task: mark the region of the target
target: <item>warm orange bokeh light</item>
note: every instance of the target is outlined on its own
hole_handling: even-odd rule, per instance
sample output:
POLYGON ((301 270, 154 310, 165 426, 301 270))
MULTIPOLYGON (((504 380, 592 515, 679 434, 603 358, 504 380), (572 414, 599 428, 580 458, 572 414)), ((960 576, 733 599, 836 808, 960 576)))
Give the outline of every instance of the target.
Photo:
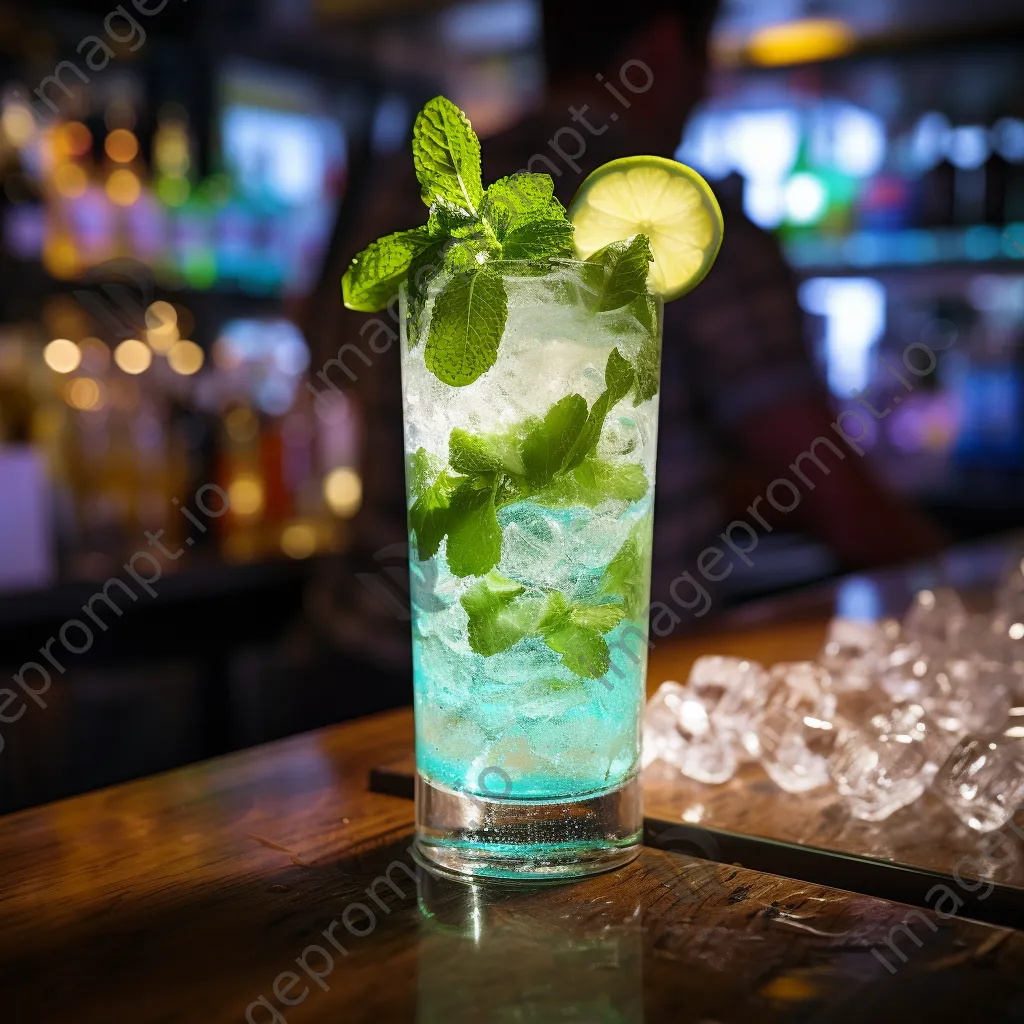
POLYGON ((54 186, 59 194, 67 198, 78 198, 84 194, 88 185, 88 177, 83 168, 73 163, 62 163, 55 169, 53 178, 54 186))
POLYGON ((120 128, 108 133, 105 142, 105 151, 110 159, 119 163, 130 163, 138 155, 139 147, 138 141, 135 135, 126 129, 120 128))
POLYGON ((113 172, 107 180, 106 191, 108 198, 117 205, 125 207, 133 205, 139 198, 141 194, 141 184, 138 178, 131 170, 120 169, 113 172))

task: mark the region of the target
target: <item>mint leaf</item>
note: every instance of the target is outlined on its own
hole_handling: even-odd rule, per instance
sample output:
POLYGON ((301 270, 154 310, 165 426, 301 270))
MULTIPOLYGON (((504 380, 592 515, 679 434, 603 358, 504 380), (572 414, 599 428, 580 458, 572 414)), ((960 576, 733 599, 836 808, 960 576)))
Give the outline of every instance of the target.
POLYGON ((415 453, 406 456, 406 476, 409 493, 419 497, 429 485, 430 481, 436 479, 439 472, 439 467, 436 460, 421 446, 415 453))
POLYGON ((650 338, 659 338, 661 334, 660 305, 657 299, 649 293, 645 293, 637 297, 630 305, 630 311, 640 324, 650 338))
POLYGON ((571 608, 570 616, 574 624, 580 628, 594 631, 601 634, 606 634, 615 628, 624 618, 624 607, 620 604, 586 605, 574 604, 571 608))
POLYGON ((432 237, 459 238, 475 237, 484 233, 478 217, 444 200, 437 200, 431 207, 427 223, 427 229, 432 237))
POLYGON ((605 376, 606 393, 609 397, 609 409, 611 408, 627 395, 634 385, 634 374, 632 365, 616 348, 611 351, 606 365, 605 376))
POLYGON ((449 569, 456 577, 481 576, 487 573, 500 561, 502 534, 495 509, 493 480, 488 487, 485 478, 467 481, 452 495, 446 554, 449 569))
POLYGON ((643 466, 632 463, 618 466, 590 455, 577 466, 555 478, 550 484, 530 496, 530 500, 541 506, 566 508, 576 506, 595 508, 610 500, 632 503, 642 500, 647 493, 649 484, 643 466))
POLYGON ((494 364, 507 317, 507 298, 503 281, 497 273, 481 268, 454 277, 438 296, 434 304, 424 355, 426 367, 445 383, 455 387, 469 385, 494 364))
POLYGON ((635 620, 643 615, 649 593, 648 560, 646 554, 650 546, 650 517, 646 516, 636 523, 623 545, 606 567, 599 585, 599 591, 602 595, 622 597, 626 616, 635 620))
POLYGON ((564 208, 554 195, 554 186, 550 175, 521 172, 496 182, 487 189, 481 212, 482 219, 492 230, 501 248, 501 258, 509 260, 524 260, 574 256, 573 229, 564 208))
POLYGON ((550 594, 537 628, 550 648, 561 655, 561 662, 574 674, 588 678, 600 678, 610 667, 610 652, 603 634, 611 631, 623 619, 623 606, 617 604, 597 605, 568 604, 560 592, 550 594))
POLYGON ((453 519, 452 502, 455 495, 464 485, 464 478, 442 471, 432 485, 422 492, 409 510, 409 525, 415 535, 418 559, 424 561, 434 556, 437 552, 443 539, 448 532, 453 519))
POLYGON ((629 239, 612 243, 593 256, 587 261, 601 263, 605 269, 605 275, 597 294, 593 308, 595 312, 615 310, 629 304, 647 291, 647 279, 653 256, 647 235, 639 234, 629 239))
POLYGON ((478 618, 494 614, 506 607, 526 589, 521 584, 497 572, 489 572, 486 576, 467 590, 460 600, 463 607, 469 616, 478 618))
POLYGON ((406 307, 404 313, 407 341, 410 350, 416 347, 422 331, 422 319, 427 300, 430 283, 443 265, 444 252, 449 243, 446 239, 435 239, 413 259, 409 267, 406 279, 406 307))
POLYGON ((635 376, 632 364, 616 349, 612 350, 606 364, 605 379, 606 389, 595 402, 565 464, 565 468, 572 468, 580 464, 586 456, 595 450, 601 434, 608 413, 635 385, 635 376))
POLYGON ((546 636, 545 641, 553 650, 560 654, 562 663, 572 672, 582 677, 597 679, 606 673, 610 665, 610 653, 607 643, 601 634, 572 625, 546 636))
POLYGON ((541 220, 565 220, 567 215, 564 208, 554 195, 554 183, 550 175, 538 173, 520 172, 513 175, 500 179, 487 188, 481 210, 481 215, 492 227, 500 240, 508 232, 518 227, 541 220))
POLYGON ((377 312, 383 310, 398 292, 400 283, 406 276, 414 259, 431 244, 427 233, 422 227, 412 230, 393 233, 372 243, 355 257, 342 279, 343 301, 348 309, 365 312, 377 312))
POLYGON ((503 508, 528 498, 532 498, 531 490, 524 476, 525 468, 517 473, 499 473, 495 493, 495 503, 497 508, 503 508))
POLYGON ((567 221, 550 220, 534 222, 515 228, 506 235, 502 245, 502 258, 508 260, 521 260, 558 257, 569 258, 575 254, 572 224, 567 221))
POLYGON ((540 633, 545 635, 563 627, 569 622, 569 615, 570 607, 563 594, 557 590, 548 595, 547 601, 537 628, 540 633))
POLYGON ((533 632, 536 625, 536 616, 530 603, 514 603, 526 588, 493 570, 467 590, 460 601, 469 618, 468 633, 471 648, 480 655, 490 656, 508 649, 533 632))
POLYGON ((522 475, 525 471, 514 437, 498 435, 474 435, 460 428, 453 428, 449 440, 449 461, 453 469, 466 474, 486 473, 503 471, 515 474, 522 475))
POLYGON ((447 203, 473 217, 477 216, 483 197, 479 141, 464 113, 449 100, 441 95, 429 100, 415 120, 413 132, 414 163, 424 202, 429 208, 438 203, 447 203))
POLYGON ((455 275, 464 274, 472 274, 479 270, 487 260, 495 254, 490 245, 478 236, 467 236, 450 240, 444 251, 443 262, 443 268, 455 275))
POLYGON ((522 446, 522 458, 528 480, 534 487, 542 487, 561 471, 574 447, 587 421, 587 403, 581 395, 572 394, 562 399, 551 408, 542 421, 534 423, 528 432, 522 446))

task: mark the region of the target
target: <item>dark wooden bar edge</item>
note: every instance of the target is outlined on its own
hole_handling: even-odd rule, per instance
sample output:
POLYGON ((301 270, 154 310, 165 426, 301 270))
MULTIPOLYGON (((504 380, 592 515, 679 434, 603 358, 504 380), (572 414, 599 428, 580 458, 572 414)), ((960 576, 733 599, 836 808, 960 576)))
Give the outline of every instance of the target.
POLYGON ((941 889, 948 888, 961 902, 956 916, 1005 927, 1024 930, 1024 891, 996 884, 964 880, 975 887, 973 892, 949 874, 823 849, 645 817, 644 843, 651 848, 692 855, 725 864, 730 864, 802 881, 810 882, 932 911, 941 898, 941 889))

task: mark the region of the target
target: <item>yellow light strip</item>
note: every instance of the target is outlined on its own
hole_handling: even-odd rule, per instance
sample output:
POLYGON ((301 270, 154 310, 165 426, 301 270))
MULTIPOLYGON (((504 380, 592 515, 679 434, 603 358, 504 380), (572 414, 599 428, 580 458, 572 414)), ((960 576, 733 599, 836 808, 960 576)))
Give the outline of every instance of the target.
POLYGON ((845 55, 854 49, 855 36, 851 28, 843 21, 836 19, 805 19, 765 27, 753 33, 747 44, 747 54, 751 63, 762 66, 781 66, 807 63, 832 59, 845 55))

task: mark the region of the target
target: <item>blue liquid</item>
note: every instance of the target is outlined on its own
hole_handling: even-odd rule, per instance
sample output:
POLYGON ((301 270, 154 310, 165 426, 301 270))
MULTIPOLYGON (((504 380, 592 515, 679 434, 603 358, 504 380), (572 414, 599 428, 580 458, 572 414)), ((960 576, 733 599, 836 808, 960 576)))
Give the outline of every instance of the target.
MULTIPOLYGON (((569 670, 541 637, 527 637, 503 653, 485 657, 469 649, 466 615, 458 600, 473 580, 457 580, 447 570, 443 549, 427 563, 412 563, 412 581, 417 765, 421 774, 438 785, 474 795, 515 800, 571 800, 616 789, 638 772, 639 734, 646 668, 646 620, 624 620, 606 636, 612 664, 601 679, 582 678, 569 670)), ((616 508, 603 513, 580 508, 554 510, 524 503, 502 510, 503 558, 498 571, 535 590, 538 597, 558 588, 568 600, 593 600, 603 572, 637 521, 649 512, 650 498, 621 512, 616 508)))

